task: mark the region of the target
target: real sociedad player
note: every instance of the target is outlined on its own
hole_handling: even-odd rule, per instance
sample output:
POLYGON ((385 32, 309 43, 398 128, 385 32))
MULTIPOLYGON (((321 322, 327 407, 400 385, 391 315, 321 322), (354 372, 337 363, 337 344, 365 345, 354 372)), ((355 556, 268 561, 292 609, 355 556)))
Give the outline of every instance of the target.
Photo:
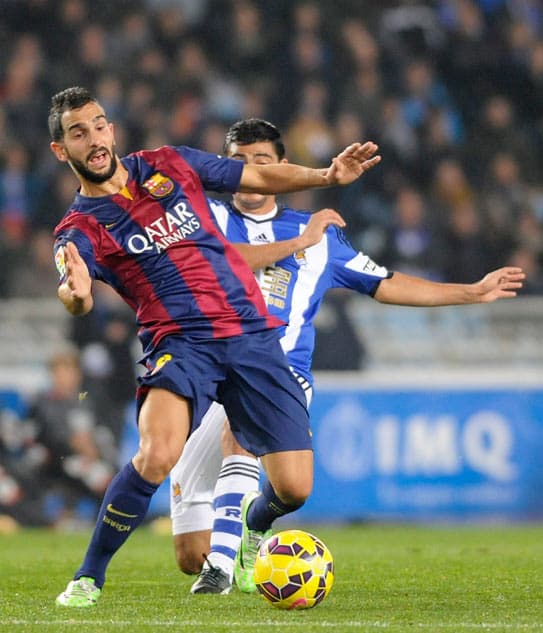
POLYGON ((58 606, 85 607, 97 604, 111 558, 145 517, 152 496, 178 459, 187 438, 213 400, 221 402, 232 421, 232 429, 243 447, 260 456, 273 487, 259 503, 258 518, 264 525, 302 505, 311 490, 313 456, 306 403, 303 393, 290 371, 281 348, 277 328, 282 323, 268 313, 255 277, 236 249, 229 244, 215 225, 203 189, 220 191, 277 192, 350 183, 380 161, 375 143, 355 143, 339 154, 325 170, 285 165, 250 165, 183 146, 138 152, 121 159, 116 154, 113 127, 100 104, 86 89, 73 86, 53 96, 48 121, 52 141, 50 147, 58 160, 69 164, 81 184, 73 203, 55 230, 55 257, 61 280, 57 296, 72 315, 84 315, 93 307, 92 282, 96 278, 110 284, 136 313, 147 372, 139 381, 137 397, 140 444, 136 455, 113 480, 105 494, 94 531, 83 562, 64 592, 57 597, 58 606))
MULTIPOLYGON (((292 370, 310 400, 313 381, 311 366, 315 333, 313 322, 326 291, 331 288, 345 288, 370 296, 383 303, 417 306, 433 306, 490 302, 502 298, 514 297, 524 278, 523 270, 513 267, 505 267, 490 273, 475 284, 452 284, 431 282, 397 272, 393 274, 351 247, 336 223, 328 228, 325 219, 330 210, 313 214, 279 207, 274 196, 242 193, 236 193, 231 204, 212 201, 211 206, 222 232, 233 243, 243 242, 261 245, 244 252, 257 277, 270 312, 284 321, 281 342, 292 370), (310 248, 300 248, 300 238, 322 214, 323 221, 318 230, 325 230, 324 238, 310 248), (278 261, 277 255, 286 249, 292 254, 278 261)), ((258 507, 259 464, 256 458, 239 446, 224 424, 225 414, 221 405, 214 404, 195 433, 189 439, 185 451, 171 474, 171 510, 176 558, 180 569, 188 573, 197 573, 202 567, 204 552, 208 555, 200 575, 191 588, 192 593, 229 593, 235 564, 235 578, 239 589, 246 592, 255 591, 252 568, 258 545, 267 528, 252 512, 258 507)), ((249 164, 272 164, 284 161, 285 150, 278 129, 270 123, 257 118, 235 123, 226 134, 225 154, 249 164)), ((263 493, 265 497, 270 484, 266 482, 263 493)))

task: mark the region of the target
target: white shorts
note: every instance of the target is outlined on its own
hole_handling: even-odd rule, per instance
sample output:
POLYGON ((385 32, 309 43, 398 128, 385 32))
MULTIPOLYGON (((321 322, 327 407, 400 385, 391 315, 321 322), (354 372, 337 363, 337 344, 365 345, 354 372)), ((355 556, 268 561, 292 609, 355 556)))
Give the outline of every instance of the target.
POLYGON ((214 489, 220 470, 222 461, 221 436, 226 416, 223 406, 214 402, 203 418, 200 425, 189 438, 185 446, 181 457, 170 473, 170 505, 172 525, 173 535, 203 530, 212 529, 214 516, 213 503, 214 489))
MULTIPOLYGON (((214 518, 213 502, 215 485, 222 465, 221 435, 226 418, 226 414, 221 404, 213 403, 204 416, 201 423, 189 438, 184 448, 182 455, 170 473, 170 503, 172 534, 176 535, 212 529, 214 518)), ((309 407, 312 395, 312 388, 308 385, 304 389, 309 407)))

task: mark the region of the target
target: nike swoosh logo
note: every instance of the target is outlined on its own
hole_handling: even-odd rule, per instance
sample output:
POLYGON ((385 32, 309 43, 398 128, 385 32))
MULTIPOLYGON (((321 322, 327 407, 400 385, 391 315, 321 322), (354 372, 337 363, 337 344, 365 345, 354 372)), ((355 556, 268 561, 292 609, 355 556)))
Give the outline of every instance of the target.
POLYGON ((117 224, 115 223, 117 222, 112 222, 114 223, 105 224, 104 227, 105 227, 107 231, 108 230, 117 224))
POLYGON ((112 513, 116 515, 128 518, 135 518, 139 515, 135 514, 128 514, 121 511, 117 510, 113 507, 111 503, 107 505, 107 511, 112 513))

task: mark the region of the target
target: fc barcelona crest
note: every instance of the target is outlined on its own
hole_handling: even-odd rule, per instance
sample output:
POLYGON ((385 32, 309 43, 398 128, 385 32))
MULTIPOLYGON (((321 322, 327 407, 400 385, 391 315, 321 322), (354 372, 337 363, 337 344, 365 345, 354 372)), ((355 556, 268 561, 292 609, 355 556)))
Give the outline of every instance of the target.
POLYGON ((159 172, 157 172, 142 185, 154 198, 161 198, 166 196, 171 193, 174 187, 173 181, 159 172))

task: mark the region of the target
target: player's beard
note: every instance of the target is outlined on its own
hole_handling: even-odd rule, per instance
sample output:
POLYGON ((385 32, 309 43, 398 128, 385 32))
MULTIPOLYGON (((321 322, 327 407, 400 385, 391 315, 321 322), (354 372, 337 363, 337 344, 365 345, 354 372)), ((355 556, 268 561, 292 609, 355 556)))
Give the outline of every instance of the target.
POLYGON ((97 173, 91 170, 81 161, 74 158, 68 154, 69 161, 74 170, 84 179, 95 184, 100 184, 110 179, 116 172, 118 165, 117 155, 115 149, 115 144, 113 144, 111 150, 111 151, 104 147, 99 148, 91 153, 88 157, 88 161, 97 151, 106 151, 110 157, 111 160, 109 169, 103 173, 97 173))

